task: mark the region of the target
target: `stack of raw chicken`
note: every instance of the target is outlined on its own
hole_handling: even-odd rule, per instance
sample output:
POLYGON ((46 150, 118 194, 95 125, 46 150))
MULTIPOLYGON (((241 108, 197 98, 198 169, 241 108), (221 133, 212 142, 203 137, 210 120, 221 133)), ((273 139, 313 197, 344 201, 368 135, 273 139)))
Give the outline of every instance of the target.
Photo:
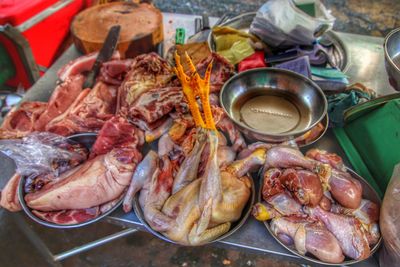
POLYGON ((357 260, 364 259, 370 257, 370 249, 379 241, 380 235, 378 223, 379 215, 379 206, 367 199, 362 199, 362 187, 359 181, 352 177, 346 170, 340 157, 317 149, 311 149, 306 153, 306 157, 298 150, 287 147, 274 147, 268 149, 264 168, 262 194, 264 203, 258 203, 254 206, 253 213, 256 219, 264 221, 270 220, 270 227, 273 233, 286 245, 293 245, 298 252, 303 255, 310 253, 322 261, 330 263, 341 263, 346 257, 357 260))

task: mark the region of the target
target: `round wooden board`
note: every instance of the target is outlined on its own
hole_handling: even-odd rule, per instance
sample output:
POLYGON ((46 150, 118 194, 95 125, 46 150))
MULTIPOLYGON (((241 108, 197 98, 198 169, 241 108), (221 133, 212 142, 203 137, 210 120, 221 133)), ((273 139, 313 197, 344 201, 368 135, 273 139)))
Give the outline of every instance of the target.
POLYGON ((121 29, 120 36, 117 47, 123 58, 130 58, 140 54, 156 51, 157 47, 163 40, 163 25, 161 12, 153 6, 145 3, 139 4, 124 2, 116 2, 107 4, 97 5, 87 9, 77 15, 74 19, 71 25, 71 31, 75 44, 80 51, 86 54, 100 50, 108 32, 112 26, 117 24, 121 25, 121 29))

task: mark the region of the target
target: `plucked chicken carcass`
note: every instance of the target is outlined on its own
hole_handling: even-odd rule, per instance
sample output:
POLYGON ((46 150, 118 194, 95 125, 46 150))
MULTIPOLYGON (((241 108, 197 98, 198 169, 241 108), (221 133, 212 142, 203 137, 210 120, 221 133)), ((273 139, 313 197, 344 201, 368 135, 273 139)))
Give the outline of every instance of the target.
POLYGON ((168 155, 173 154, 176 146, 167 132, 160 140, 161 145, 158 157, 155 152, 149 152, 134 174, 137 186, 131 190, 136 191, 141 187, 139 200, 146 222, 155 230, 160 232, 172 240, 181 244, 190 245, 199 245, 212 240, 225 233, 230 229, 231 223, 238 220, 251 194, 251 182, 246 172, 255 164, 262 165, 264 158, 264 153, 255 152, 251 157, 258 157, 258 160, 244 159, 238 162, 227 163, 231 161, 223 157, 218 158, 218 148, 226 149, 226 142, 216 129, 211 108, 209 102, 209 82, 211 70, 211 62, 208 66, 204 79, 201 79, 194 66, 191 63, 193 73, 189 76, 184 73, 178 56, 176 73, 181 82, 196 128, 189 133, 180 144, 188 147, 186 152, 181 151, 184 157, 183 162, 178 165, 178 170, 174 171, 176 165, 168 155), (203 118, 196 100, 199 96, 204 114, 203 118), (218 142, 222 142, 221 147, 218 142))
POLYGON ((35 210, 36 214, 42 218, 53 222, 67 224, 76 223, 79 218, 83 220, 95 217, 108 208, 108 204, 122 198, 131 181, 132 174, 135 170, 136 166, 141 160, 141 154, 138 149, 143 143, 143 135, 139 134, 140 130, 130 124, 124 119, 120 117, 114 117, 107 122, 101 130, 92 151, 93 156, 87 161, 80 165, 64 173, 54 181, 50 182, 38 191, 33 193, 29 193, 24 197, 27 204, 31 209, 35 210), (60 213, 71 218, 71 220, 60 222, 60 213), (113 142, 107 142, 113 139, 113 142))

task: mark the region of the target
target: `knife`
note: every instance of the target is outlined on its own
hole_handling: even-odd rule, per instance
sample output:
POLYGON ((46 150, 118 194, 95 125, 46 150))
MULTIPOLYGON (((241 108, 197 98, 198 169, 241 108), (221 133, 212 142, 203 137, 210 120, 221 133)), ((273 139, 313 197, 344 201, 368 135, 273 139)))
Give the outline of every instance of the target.
POLYGON ((85 81, 83 85, 83 88, 93 88, 94 84, 95 84, 95 80, 98 74, 102 63, 103 63, 109 60, 112 56, 115 50, 119 37, 121 26, 119 25, 115 25, 110 28, 110 29, 105 40, 101 49, 92 68, 88 74, 85 81))

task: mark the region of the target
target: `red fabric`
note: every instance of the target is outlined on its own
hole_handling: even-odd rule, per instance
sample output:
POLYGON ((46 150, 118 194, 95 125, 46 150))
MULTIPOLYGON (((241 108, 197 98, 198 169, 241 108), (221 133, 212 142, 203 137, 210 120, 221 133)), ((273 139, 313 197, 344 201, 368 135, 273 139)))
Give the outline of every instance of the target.
POLYGON ((262 68, 267 66, 265 62, 264 53, 264 51, 256 51, 254 54, 248 57, 241 61, 238 65, 238 71, 241 72, 242 72, 246 70, 258 68, 262 68))

